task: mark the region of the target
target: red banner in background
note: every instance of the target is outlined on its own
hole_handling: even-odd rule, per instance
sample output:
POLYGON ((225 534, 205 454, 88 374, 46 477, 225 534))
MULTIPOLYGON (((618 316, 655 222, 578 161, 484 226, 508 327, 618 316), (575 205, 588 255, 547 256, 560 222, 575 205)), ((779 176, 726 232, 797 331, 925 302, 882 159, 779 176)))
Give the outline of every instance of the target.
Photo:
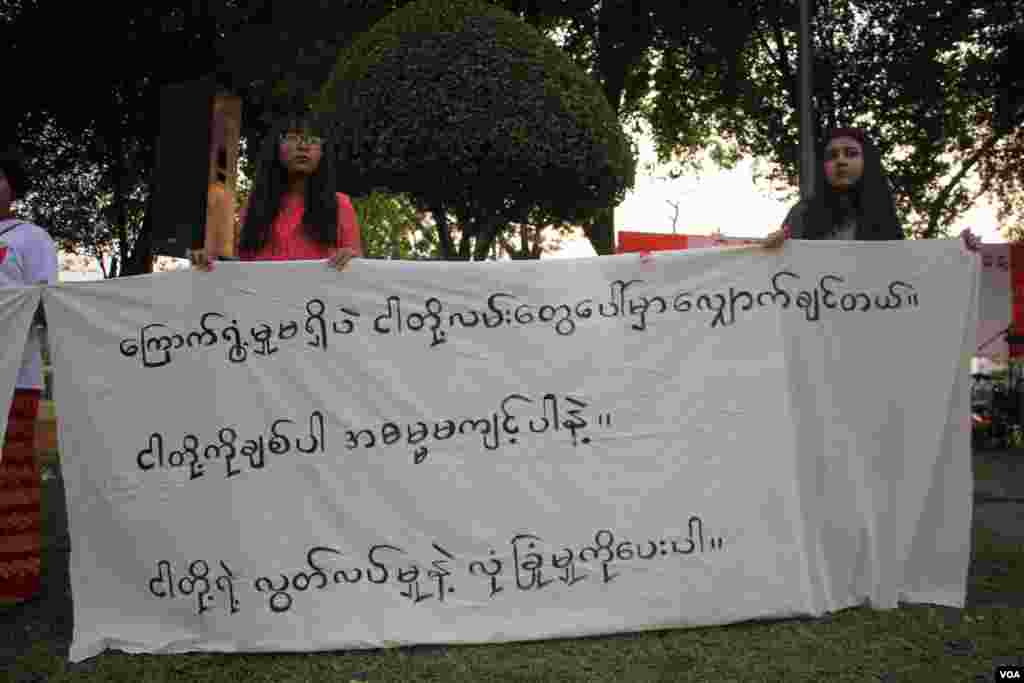
POLYGON ((688 240, 687 235, 619 231, 617 253, 679 250, 688 248, 688 240))
MULTIPOLYGON (((1011 336, 1024 336, 1024 244, 1012 243, 1009 245, 1010 267, 1010 282, 1012 307, 1011 328, 1011 336)), ((1009 357, 1014 358, 1024 357, 1024 344, 1009 344, 1009 357)))
POLYGON ((679 250, 693 248, 706 248, 757 244, 760 240, 748 238, 734 238, 717 235, 688 235, 623 231, 619 231, 617 253, 679 250))

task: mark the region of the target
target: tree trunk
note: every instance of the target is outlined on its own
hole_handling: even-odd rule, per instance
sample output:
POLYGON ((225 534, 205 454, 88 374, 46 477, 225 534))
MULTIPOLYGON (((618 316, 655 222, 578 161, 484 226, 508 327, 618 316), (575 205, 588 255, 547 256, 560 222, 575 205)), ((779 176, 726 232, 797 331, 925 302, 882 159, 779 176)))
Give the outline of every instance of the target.
POLYGON ((471 256, 471 236, 474 232, 473 227, 465 216, 459 216, 460 221, 461 235, 458 252, 458 260, 470 260, 471 256))
POLYGON ((473 252, 475 260, 486 260, 487 256, 496 237, 501 221, 499 218, 491 218, 482 224, 478 224, 477 228, 474 248, 473 252))
POLYGON ((98 249, 94 250, 94 255, 99 265, 103 279, 109 279, 109 276, 106 264, 104 262, 104 257, 102 251, 98 249))
MULTIPOLYGON (((598 74, 602 89, 617 118, 620 114, 627 75, 649 44, 649 36, 635 33, 632 18, 632 8, 630 3, 618 1, 602 2, 599 20, 599 52, 597 60, 598 74)), ((614 253, 614 238, 615 230, 614 207, 609 207, 583 228, 598 255, 609 255, 614 253)))
POLYGON ((585 235, 591 242, 597 255, 609 255, 614 253, 614 237, 615 231, 614 208, 603 209, 590 223, 583 226, 585 235))
POLYGON ((438 235, 442 259, 446 260, 450 260, 454 259, 455 255, 454 247, 447 219, 446 209, 443 203, 431 209, 435 222, 438 235))
POLYGON ((486 202, 482 202, 475 207, 479 213, 473 221, 473 244, 472 253, 475 260, 486 260, 493 244, 495 243, 498 233, 507 225, 508 213, 502 211, 500 205, 496 207, 486 202))
POLYGON ((126 267, 123 272, 124 276, 133 275, 148 274, 153 272, 154 262, 152 239, 152 201, 153 193, 152 184, 150 184, 149 195, 147 200, 143 222, 133 246, 130 260, 126 261, 126 267))
POLYGON ((535 240, 530 252, 530 258, 536 259, 540 259, 542 252, 543 226, 535 226, 535 240))
POLYGON ((404 236, 404 226, 397 223, 391 226, 390 237, 391 246, 390 251, 390 255, 392 259, 399 259, 401 256, 401 241, 404 236))
MULTIPOLYGON (((124 160, 125 148, 122 131, 119 130, 115 135, 114 156, 114 174, 113 183, 114 195, 113 199, 115 220, 115 232, 117 239, 119 260, 122 274, 126 271, 129 258, 129 249, 127 229, 127 211, 124 188, 125 164, 124 160)), ((111 270, 115 271, 113 265, 111 270)))

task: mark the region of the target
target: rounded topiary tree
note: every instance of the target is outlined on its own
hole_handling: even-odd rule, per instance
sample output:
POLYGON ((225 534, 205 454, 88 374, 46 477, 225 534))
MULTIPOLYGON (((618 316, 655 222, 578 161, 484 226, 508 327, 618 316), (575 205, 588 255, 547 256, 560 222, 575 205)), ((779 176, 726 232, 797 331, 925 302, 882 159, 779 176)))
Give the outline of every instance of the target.
POLYGON ((419 0, 387 16, 343 51, 314 108, 326 115, 340 154, 340 174, 346 191, 358 194, 377 188, 406 193, 423 209, 434 213, 445 258, 485 258, 497 234, 511 223, 523 223, 536 211, 566 222, 581 222, 602 208, 619 204, 635 179, 635 161, 630 142, 598 85, 547 38, 508 11, 477 0, 419 0), (456 216, 462 236, 460 245, 454 244, 447 223, 448 213, 456 216))

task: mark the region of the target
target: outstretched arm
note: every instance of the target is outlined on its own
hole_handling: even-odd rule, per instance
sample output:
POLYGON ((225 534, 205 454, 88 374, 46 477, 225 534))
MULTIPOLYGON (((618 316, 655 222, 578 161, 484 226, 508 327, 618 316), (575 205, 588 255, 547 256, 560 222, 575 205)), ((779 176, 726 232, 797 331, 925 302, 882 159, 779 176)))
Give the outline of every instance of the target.
POLYGON ((329 258, 329 265, 339 271, 344 270, 352 258, 362 256, 361 239, 357 216, 350 199, 342 193, 338 193, 337 197, 338 201, 338 243, 341 247, 332 252, 329 258))
POLYGON ((801 201, 790 209, 780 229, 772 233, 762 242, 762 246, 767 249, 772 250, 780 248, 786 240, 800 238, 803 234, 803 217, 806 205, 801 201))

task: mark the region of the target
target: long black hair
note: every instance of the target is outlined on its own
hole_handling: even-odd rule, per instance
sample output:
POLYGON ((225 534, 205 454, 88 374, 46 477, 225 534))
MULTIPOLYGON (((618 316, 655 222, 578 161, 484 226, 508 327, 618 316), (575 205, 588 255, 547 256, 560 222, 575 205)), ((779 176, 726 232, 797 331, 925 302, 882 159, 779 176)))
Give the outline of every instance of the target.
POLYGON ((282 136, 291 131, 304 132, 322 137, 320 161, 317 170, 306 180, 304 198, 303 229, 309 238, 323 244, 337 246, 338 203, 336 193, 336 155, 333 146, 324 133, 324 128, 315 117, 300 113, 283 118, 274 125, 264 140, 259 152, 257 168, 244 222, 241 227, 239 248, 243 251, 254 252, 263 248, 270 236, 271 225, 281 208, 282 196, 287 189, 287 170, 279 159, 278 152, 282 136))
POLYGON ((890 187, 882 166, 880 154, 863 130, 854 128, 842 128, 831 131, 826 138, 818 162, 814 194, 808 205, 805 221, 805 239, 822 239, 845 220, 852 210, 857 222, 856 240, 897 240, 905 237, 896 212, 890 187), (828 182, 824 174, 824 149, 829 142, 840 137, 851 137, 861 144, 863 152, 863 173, 860 179, 848 192, 852 201, 846 210, 840 198, 841 192, 834 189, 828 182))
POLYGON ((31 186, 31 176, 26 168, 24 155, 20 149, 13 147, 9 147, 0 152, 0 168, 10 185, 15 200, 23 199, 31 186))

